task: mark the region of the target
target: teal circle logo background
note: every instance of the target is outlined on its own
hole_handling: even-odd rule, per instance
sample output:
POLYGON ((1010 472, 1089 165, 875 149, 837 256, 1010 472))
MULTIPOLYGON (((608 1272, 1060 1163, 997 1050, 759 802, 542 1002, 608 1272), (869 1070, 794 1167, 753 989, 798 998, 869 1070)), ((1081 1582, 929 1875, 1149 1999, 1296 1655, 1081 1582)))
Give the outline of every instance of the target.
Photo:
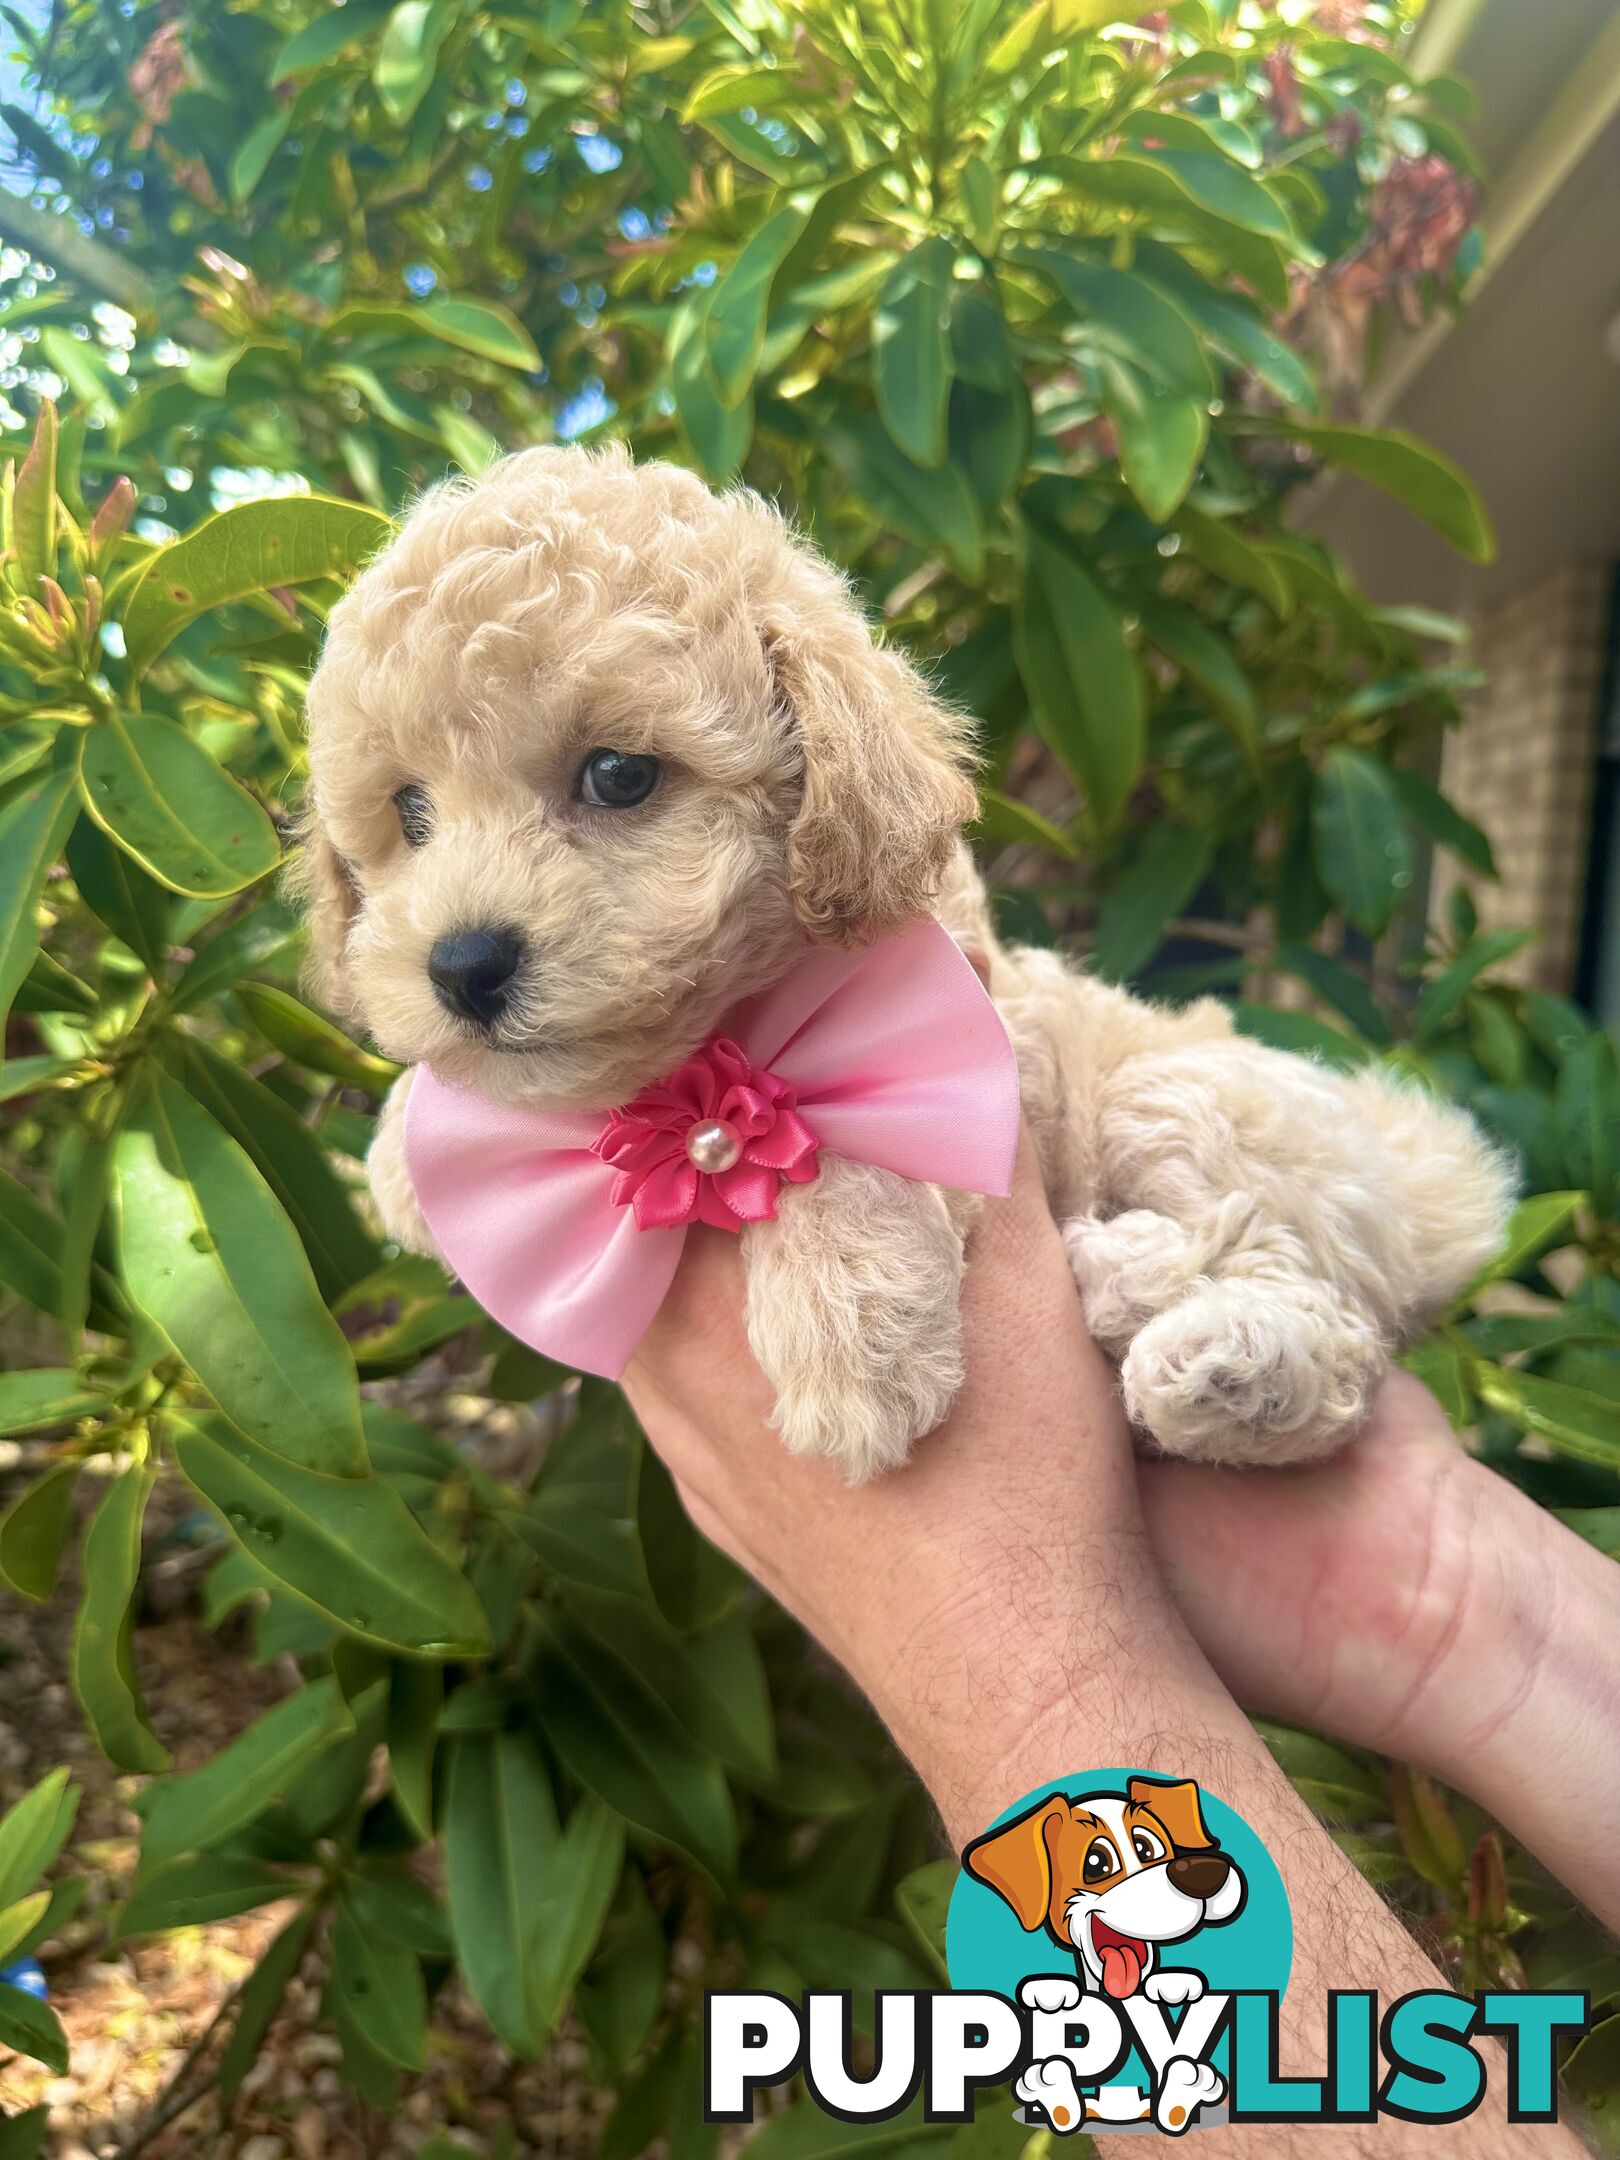
MULTIPOLYGON (((1255 1833, 1219 1796, 1199 1785, 1200 1800, 1208 1830, 1242 1871, 1248 1890, 1243 1908, 1233 1921, 1202 1928, 1184 1940, 1160 1947, 1158 1966, 1199 1971, 1212 1992, 1271 1990, 1283 1994, 1291 1972, 1293 1933, 1286 1890, 1274 1862, 1255 1833)), ((1028 1976, 1075 1973, 1074 1953, 1054 1942, 1044 1930, 1026 1932, 1009 1906, 994 1890, 959 1869, 948 1908, 946 1946, 950 1982, 954 1989, 993 1991, 1016 2001, 1019 1984, 1028 1976)), ((1079 1800, 1097 1792, 1123 1795, 1132 1776, 1165 1782, 1165 1771, 1097 1769, 1040 1785, 1004 1810, 985 1830, 988 1835, 1053 1795, 1079 1800)))

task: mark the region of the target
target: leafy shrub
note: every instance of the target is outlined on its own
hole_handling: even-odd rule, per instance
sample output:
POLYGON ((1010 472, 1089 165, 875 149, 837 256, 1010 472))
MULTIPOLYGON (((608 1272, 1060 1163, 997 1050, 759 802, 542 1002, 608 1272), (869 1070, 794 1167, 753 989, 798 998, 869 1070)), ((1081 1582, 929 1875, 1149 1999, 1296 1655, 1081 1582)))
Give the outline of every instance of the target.
MULTIPOLYGON (((1612 1046, 1565 1002, 1503 980, 1515 938, 1479 934, 1465 895, 1440 936, 1422 918, 1429 851, 1491 876, 1490 842, 1433 785, 1434 745, 1469 681, 1446 621, 1372 603, 1287 513, 1324 465, 1391 492, 1475 558, 1491 536, 1468 482, 1424 445, 1336 411, 1300 339, 1342 364, 1344 271, 1375 272, 1414 172, 1450 223, 1384 284, 1404 308, 1453 298, 1469 199, 1460 84, 1410 81, 1390 9, 1340 6, 1356 37, 1223 0, 1179 0, 1128 34, 1093 0, 871 6, 719 0, 663 24, 617 0, 517 8, 67 0, 31 57, 53 124, 7 115, 42 179, 32 201, 0 198, 0 227, 33 255, 1 308, 26 405, 47 368, 68 402, 19 425, 0 509, 0 992, 9 1011, 0 1281, 56 1332, 55 1363, 0 1374, 0 1421, 39 1469, 0 1523, 0 1571, 21 1596, 48 1599, 90 1493, 73 1683, 111 1761, 151 1778, 126 1934, 298 1901, 240 2002, 218 2078, 228 2108, 299 1958, 318 1948, 348 2078, 380 2106, 423 2060, 431 1997, 454 1962, 504 2041, 538 2052, 571 2002, 617 2103, 601 2152, 703 2151, 695 2017, 706 1984, 925 1985, 936 1969, 941 1882, 928 1812, 869 1721, 781 1617, 695 1536, 614 1391, 558 1371, 502 1335, 429 1264, 384 1250, 358 1194, 372 1117, 394 1071, 296 995, 297 925, 273 888, 301 778, 299 691, 328 606, 408 490, 505 442, 598 430, 778 493, 982 725, 988 768, 978 840, 1010 934, 1068 945, 1153 995, 1226 995, 1248 1031, 1341 1063, 1377 1057, 1463 1097, 1520 1153, 1527 1194, 1502 1261, 1412 1359, 1497 1469, 1619 1552, 1620 1088, 1612 1046), (220 1529, 207 1613, 253 1608, 257 1655, 295 1657, 305 1683, 202 1769, 174 1776, 144 1716, 130 1628, 144 1510, 159 1479, 187 1486, 220 1529), (542 1401, 557 1430, 532 1486, 503 1483, 444 1435, 449 1388, 497 1403, 542 1401)), ((1615 1961, 1496 1834, 1407 1773, 1280 1731, 1272 1745, 1373 1873, 1419 1904, 1460 1972, 1620 1989, 1615 1961)))

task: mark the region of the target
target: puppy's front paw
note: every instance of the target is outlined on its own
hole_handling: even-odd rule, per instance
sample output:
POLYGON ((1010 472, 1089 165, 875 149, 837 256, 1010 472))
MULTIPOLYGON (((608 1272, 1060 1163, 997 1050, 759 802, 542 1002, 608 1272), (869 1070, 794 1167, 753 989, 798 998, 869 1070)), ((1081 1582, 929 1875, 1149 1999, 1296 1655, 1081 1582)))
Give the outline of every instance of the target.
POLYGON ((829 1157, 815 1183, 784 1192, 777 1220, 751 1225, 745 1235, 749 1338, 756 1357, 777 1392, 775 1422, 790 1452, 828 1456, 844 1465, 853 1483, 903 1461, 912 1443, 944 1420, 963 1378, 958 1304, 963 1244, 942 1194, 869 1166, 829 1157))
POLYGON ((1077 1980, 1060 1975, 1030 1976, 1021 1982, 1018 1991, 1020 2000, 1026 2007, 1043 2013, 1056 2014, 1077 2008, 1083 2000, 1083 1992, 1077 1980))
POLYGON ((1204 1977, 1193 1970, 1166 1970, 1153 1973, 1144 1981, 1142 1992, 1153 2002, 1163 2005, 1187 2004, 1201 1999, 1206 1990, 1204 1977))

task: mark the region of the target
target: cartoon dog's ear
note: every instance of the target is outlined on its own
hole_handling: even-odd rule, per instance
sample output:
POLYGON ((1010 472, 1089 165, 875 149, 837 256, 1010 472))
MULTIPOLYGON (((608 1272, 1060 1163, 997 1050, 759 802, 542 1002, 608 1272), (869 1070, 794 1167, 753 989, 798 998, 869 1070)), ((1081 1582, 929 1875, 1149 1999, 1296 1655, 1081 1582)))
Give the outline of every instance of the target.
POLYGON ((1215 1843, 1203 1821, 1198 1784, 1190 1780, 1162 1782, 1150 1779, 1132 1778, 1128 1785, 1129 1798, 1140 1805, 1150 1808, 1168 1832, 1177 1851, 1211 1848, 1215 1843))
POLYGON ((803 761, 802 796, 787 838, 788 887, 801 920, 817 936, 835 944, 857 944, 929 912, 961 827, 976 814, 976 794, 967 775, 971 754, 966 723, 932 695, 904 657, 876 645, 853 602, 830 576, 807 574, 801 557, 792 593, 767 606, 761 626, 766 659, 777 698, 797 738, 803 761))
POLYGON ((1011 1907, 1023 1928, 1033 1932, 1046 1922, 1053 1889, 1052 1859, 1047 1833, 1049 1825, 1065 1818, 1068 1803, 1054 1796, 1002 1828, 971 1843, 961 1855, 967 1871, 997 1892, 1011 1907))
POLYGON ((306 815, 301 845, 286 873, 286 889, 305 911, 308 935, 307 980, 321 1002, 332 1012, 352 1016, 351 992, 345 954, 348 934, 359 906, 359 893, 353 875, 311 813, 306 815))

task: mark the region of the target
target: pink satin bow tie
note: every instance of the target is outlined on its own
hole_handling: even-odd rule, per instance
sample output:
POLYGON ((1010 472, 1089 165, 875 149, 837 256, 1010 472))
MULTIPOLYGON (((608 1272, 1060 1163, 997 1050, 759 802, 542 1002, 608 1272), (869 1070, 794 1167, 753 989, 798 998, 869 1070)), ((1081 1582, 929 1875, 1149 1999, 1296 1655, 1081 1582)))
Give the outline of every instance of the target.
POLYGON ((415 1068, 405 1110, 405 1157, 422 1211, 445 1260, 487 1311, 514 1335, 559 1362, 617 1379, 669 1289, 691 1221, 732 1229, 774 1217, 782 1185, 816 1179, 823 1151, 862 1160, 910 1179, 999 1196, 1009 1191, 1019 1129, 1017 1061, 996 1009, 957 944, 930 919, 853 953, 818 950, 784 982, 735 1008, 718 1034, 668 1078, 612 1113, 505 1109, 415 1068))

